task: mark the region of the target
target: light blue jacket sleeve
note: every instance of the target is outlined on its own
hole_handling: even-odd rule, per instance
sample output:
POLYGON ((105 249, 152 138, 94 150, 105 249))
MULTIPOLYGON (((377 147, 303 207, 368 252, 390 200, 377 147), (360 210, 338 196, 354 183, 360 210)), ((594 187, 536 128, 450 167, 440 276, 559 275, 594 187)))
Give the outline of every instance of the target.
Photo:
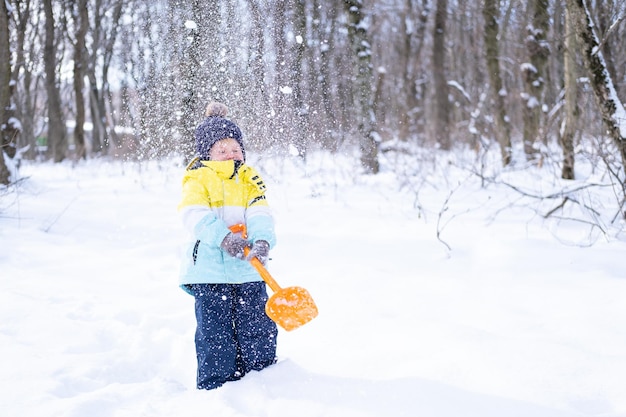
POLYGON ((223 220, 219 219, 212 212, 203 217, 197 224, 194 229, 194 234, 196 239, 212 246, 219 247, 225 237, 230 231, 223 220))
POLYGON ((270 244, 270 248, 273 248, 276 244, 276 239, 274 227, 274 222, 272 217, 267 215, 258 215, 252 217, 247 220, 248 238, 249 242, 254 242, 258 240, 265 240, 270 244))

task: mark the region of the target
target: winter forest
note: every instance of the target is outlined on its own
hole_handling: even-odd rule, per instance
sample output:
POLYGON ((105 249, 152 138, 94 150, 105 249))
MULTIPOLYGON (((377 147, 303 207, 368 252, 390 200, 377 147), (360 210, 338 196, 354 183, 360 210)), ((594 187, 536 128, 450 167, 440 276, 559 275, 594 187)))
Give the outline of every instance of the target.
MULTIPOLYGON (((377 174, 381 152, 409 153, 420 166, 429 155, 444 156, 460 149, 475 156, 462 167, 482 177, 509 167, 547 170, 555 179, 576 180, 576 162, 585 161, 604 174, 602 184, 615 189, 614 220, 624 218, 626 131, 623 102, 626 98, 626 3, 622 0, 451 1, 447 0, 324 1, 320 0, 241 1, 41 0, 31 1, 5 0, 0 15, 0 91, 3 156, 0 160, 0 184, 11 183, 11 167, 23 160, 60 162, 112 158, 141 161, 174 154, 192 156, 193 130, 202 117, 207 101, 219 100, 231 107, 230 115, 244 125, 250 148, 266 152, 283 152, 306 159, 311 151, 341 152, 350 146, 358 149, 362 171, 377 174)), ((563 182, 562 203, 576 204, 563 182)))
POLYGON ((623 379, 626 372, 626 110, 626 0, 0 0, 0 359, 0 416, 135 417, 208 416, 255 417, 397 416, 454 417, 626 417, 623 379), (280 285, 306 287, 320 310, 315 320, 292 332, 279 330, 277 364, 211 391, 196 390, 194 299, 177 286, 186 232, 180 221, 181 180, 195 152, 195 131, 210 101, 222 102, 243 133, 247 160, 263 177, 276 226, 277 242, 267 266, 280 285))

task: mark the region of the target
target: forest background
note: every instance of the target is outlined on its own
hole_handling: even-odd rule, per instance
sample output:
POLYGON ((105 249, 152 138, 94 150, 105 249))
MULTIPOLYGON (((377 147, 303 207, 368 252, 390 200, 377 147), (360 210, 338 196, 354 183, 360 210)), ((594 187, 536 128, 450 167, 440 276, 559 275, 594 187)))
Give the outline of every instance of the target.
POLYGON ((364 172, 377 173, 379 152, 407 152, 415 156, 415 164, 427 166, 429 155, 445 155, 459 149, 471 150, 476 156, 465 169, 484 178, 504 168, 543 169, 557 180, 576 180, 575 162, 583 160, 598 174, 593 184, 559 182, 561 204, 585 205, 574 194, 582 188, 611 186, 616 197, 611 222, 624 219, 626 124, 623 102, 626 94, 626 1, 539 0, 525 1, 410 0, 358 1, 297 0, 179 1, 101 0, 4 0, 0 16, 2 147, 4 158, 0 158, 0 183, 12 182, 11 169, 22 160, 46 161, 83 160, 105 157, 144 160, 173 155, 193 156, 193 132, 210 100, 219 100, 230 106, 230 116, 243 127, 250 150, 296 154, 305 159, 312 150, 340 151, 357 146, 364 172))

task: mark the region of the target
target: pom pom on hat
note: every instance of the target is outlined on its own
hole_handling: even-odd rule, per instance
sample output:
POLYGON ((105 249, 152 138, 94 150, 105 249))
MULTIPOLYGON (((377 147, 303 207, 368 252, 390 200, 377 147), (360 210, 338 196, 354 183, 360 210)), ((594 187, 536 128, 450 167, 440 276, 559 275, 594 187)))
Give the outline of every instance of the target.
POLYGON ((209 160, 209 154, 213 145, 220 140, 228 138, 235 139, 241 147, 245 159, 245 150, 242 138, 242 133, 238 126, 233 122, 225 118, 228 112, 227 106, 219 102, 212 102, 207 105, 205 113, 206 119, 196 128, 195 135, 196 154, 203 160, 209 160))
POLYGON ((224 117, 228 114, 228 110, 227 106, 222 103, 218 102, 210 102, 207 106, 205 112, 205 117, 214 116, 224 117))

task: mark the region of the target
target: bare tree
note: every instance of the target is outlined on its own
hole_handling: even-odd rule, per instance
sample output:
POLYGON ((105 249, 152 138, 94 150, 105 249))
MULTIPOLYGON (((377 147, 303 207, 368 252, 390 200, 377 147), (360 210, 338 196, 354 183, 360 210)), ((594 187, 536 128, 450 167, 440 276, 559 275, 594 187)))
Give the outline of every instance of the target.
MULTIPOLYGON (((623 78, 623 73, 619 75, 618 67, 615 63, 614 49, 613 44, 608 37, 614 36, 617 37, 614 33, 622 20, 626 19, 626 14, 623 10, 620 20, 612 21, 612 17, 618 14, 618 7, 616 4, 615 0, 606 0, 601 2, 597 2, 598 14, 598 28, 600 32, 597 36, 602 36, 601 43, 601 47, 605 62, 609 73, 615 75, 612 77, 616 80, 623 78)), ((615 88, 619 95, 620 92, 619 83, 615 82, 615 88)), ((623 41, 623 38, 617 38, 623 41)))
POLYGON ((571 8, 567 8, 565 12, 565 37, 564 60, 564 71, 565 111, 560 134, 561 145, 563 152, 562 172, 561 177, 564 179, 574 179, 575 175, 574 171, 575 161, 574 144, 577 128, 577 124, 579 113, 577 83, 576 40, 573 25, 574 25, 571 8))
POLYGON ((294 125, 291 131, 291 138, 293 144, 298 151, 300 157, 305 159, 307 154, 308 146, 306 138, 308 129, 308 106, 305 101, 303 83, 305 72, 306 47, 308 39, 307 33, 307 29, 305 0, 294 0, 294 16, 293 20, 294 28, 294 40, 292 50, 292 56, 290 74, 290 84, 292 88, 293 104, 293 121, 294 125))
POLYGON ((114 53, 114 48, 118 33, 121 16, 126 0, 98 0, 92 3, 92 25, 90 29, 91 39, 91 49, 88 55, 87 75, 90 86, 90 106, 93 129, 92 133, 93 151, 107 153, 110 145, 110 135, 114 133, 114 129, 110 129, 106 105, 111 95, 108 75, 114 53))
POLYGON ((429 13, 429 6, 427 0, 422 0, 421 8, 417 6, 417 0, 405 0, 404 7, 402 10, 401 22, 404 35, 403 54, 406 58, 404 64, 401 68, 402 74, 402 81, 398 87, 404 94, 399 120, 401 133, 400 138, 406 140, 410 138, 415 132, 414 128, 419 110, 417 80, 418 76, 419 58, 425 42, 425 35, 429 13))
MULTIPOLYGON (((247 92, 252 99, 247 104, 250 113, 262 116, 267 116, 270 108, 270 100, 266 83, 266 75, 267 69, 264 61, 266 54, 266 46, 264 40, 264 12, 261 4, 255 0, 247 0, 251 13, 250 44, 248 54, 248 61, 245 67, 250 70, 245 72, 251 75, 246 79, 248 86, 247 92)), ((267 123, 257 125, 257 138, 264 138, 269 137, 269 129, 267 123)), ((259 145, 261 141, 253 137, 252 142, 253 145, 259 145)))
POLYGON ((84 127, 86 119, 85 102, 85 98, 84 94, 85 84, 84 80, 86 72, 87 61, 85 57, 86 51, 86 37, 89 26, 89 21, 87 4, 87 0, 72 1, 71 7, 73 11, 72 15, 75 20, 75 24, 74 55, 73 59, 74 63, 74 77, 73 82, 76 112, 76 125, 74 130, 75 152, 76 159, 82 159, 86 158, 85 134, 84 127))
POLYGON ((442 150, 450 150, 452 143, 450 136, 450 123, 449 119, 450 109, 450 105, 448 97, 448 91, 445 61, 446 47, 445 40, 447 13, 447 0, 437 0, 433 38, 433 73, 435 97, 435 121, 434 132, 437 143, 442 150))
POLYGON ((538 150, 535 145, 537 142, 545 144, 544 132, 542 131, 544 106, 544 91, 546 83, 546 66, 550 52, 550 48, 546 40, 549 23, 548 0, 533 0, 531 7, 533 18, 527 29, 526 46, 528 50, 530 62, 522 65, 522 71, 525 84, 523 115, 524 121, 524 127, 523 136, 525 153, 528 160, 537 160, 538 150))
MULTIPOLYGON (((131 55, 128 62, 132 70, 132 83, 136 85, 138 98, 136 106, 138 153, 137 157, 140 159, 156 157, 161 154, 161 127, 168 124, 169 119, 164 116, 161 110, 162 96, 168 93, 161 87, 168 84, 166 79, 160 77, 160 72, 163 65, 176 57, 171 51, 177 44, 176 37, 171 36, 171 42, 166 43, 161 42, 172 29, 170 25, 164 24, 160 25, 161 21, 150 7, 141 8, 133 7, 133 13, 137 13, 134 26, 129 28, 134 33, 145 33, 143 37, 128 36, 135 41, 134 47, 139 52, 135 55, 131 55)), ((170 16, 170 8, 165 14, 170 16)))
POLYGON ((15 17, 15 47, 16 61, 14 71, 17 84, 16 95, 16 111, 22 125, 22 131, 18 141, 18 147, 24 149, 24 157, 34 159, 37 153, 37 145, 35 135, 40 133, 39 121, 44 117, 43 111, 37 106, 38 99, 42 94, 40 86, 43 79, 43 75, 40 70, 39 62, 42 50, 43 37, 40 28, 40 12, 41 5, 25 0, 16 0, 14 9, 15 17))
POLYGON ((590 81, 603 120, 609 135, 614 142, 620 154, 624 171, 626 172, 626 119, 625 121, 626 111, 623 104, 618 97, 612 80, 605 63, 590 15, 586 0, 567 0, 567 7, 572 15, 574 27, 581 46, 583 61, 590 74, 590 81))
MULTIPOLYGON (((12 116, 11 105, 12 84, 11 77, 11 59, 4 59, 0 65, 0 184, 9 184, 10 173, 5 163, 4 156, 13 157, 15 154, 14 135, 17 132, 10 120, 12 116)), ((3 1, 0 7, 0 56, 7 57, 11 57, 10 39, 9 32, 9 23, 10 13, 7 2, 3 1)))
MULTIPOLYGON (((339 111, 336 105, 337 100, 332 88, 337 85, 333 81, 333 70, 336 57, 333 53, 336 41, 338 8, 337 3, 333 1, 324 8, 325 15, 325 19, 321 16, 322 9, 315 0, 313 7, 314 22, 318 22, 314 27, 314 31, 319 47, 319 73, 318 77, 319 83, 319 88, 311 89, 311 96, 317 98, 318 106, 321 118, 318 129, 322 138, 322 144, 331 149, 335 149, 339 146, 340 142, 339 126, 340 122, 339 111)), ((318 82, 311 83, 311 87, 318 85, 318 82)))
POLYGON ((54 162, 60 162, 66 158, 67 142, 65 120, 63 113, 63 104, 61 100, 59 81, 57 78, 58 73, 57 68, 58 63, 57 56, 58 44, 60 41, 55 32, 55 17, 53 13, 53 9, 52 0, 43 0, 45 19, 45 38, 44 59, 46 79, 45 83, 46 87, 47 97, 48 130, 47 134, 48 144, 48 151, 54 162))
POLYGON ((344 0, 344 5, 348 14, 348 34, 352 51, 352 58, 354 66, 352 73, 352 77, 354 81, 354 87, 352 91, 357 108, 355 112, 357 119, 362 166, 367 172, 375 174, 379 172, 378 149, 378 141, 376 129, 376 123, 373 106, 373 75, 371 61, 371 49, 365 22, 365 17, 362 3, 357 0, 344 0))
MULTIPOLYGON (((182 119, 180 124, 181 130, 181 136, 185 138, 193 138, 195 129, 201 116, 199 109, 202 105, 207 105, 209 101, 207 98, 203 104, 198 94, 202 90, 201 85, 203 80, 201 68, 202 46, 202 32, 197 21, 203 21, 203 12, 206 6, 202 1, 194 0, 191 4, 191 15, 184 24, 186 33, 185 39, 186 43, 183 47, 182 72, 182 86, 183 94, 181 106, 182 112, 182 119)), ((193 141, 191 140, 182 141, 181 148, 182 152, 189 158, 194 154, 193 141)))
POLYGON ((483 13, 485 21, 485 33, 484 31, 487 66, 490 79, 491 95, 494 105, 496 127, 495 132, 501 151, 501 157, 503 166, 509 165, 512 160, 512 148, 510 130, 510 126, 506 110, 505 99, 505 93, 501 76, 499 47, 498 46, 499 29, 498 20, 498 8, 495 0, 485 0, 484 4, 483 13))

